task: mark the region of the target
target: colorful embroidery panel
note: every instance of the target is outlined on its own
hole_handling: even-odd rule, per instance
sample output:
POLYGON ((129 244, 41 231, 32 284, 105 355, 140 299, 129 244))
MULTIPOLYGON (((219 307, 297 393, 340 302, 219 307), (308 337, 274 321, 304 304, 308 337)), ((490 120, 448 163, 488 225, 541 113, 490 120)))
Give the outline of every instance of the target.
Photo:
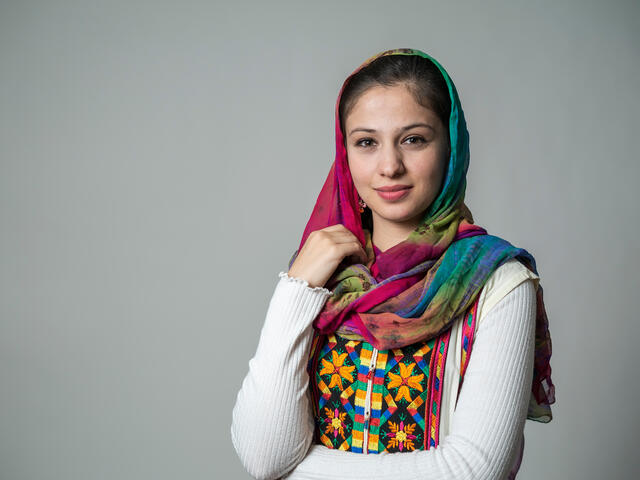
MULTIPOLYGON (((367 453, 400 452, 428 449, 438 445, 444 374, 451 336, 451 328, 439 336, 401 348, 378 351, 371 375, 369 371, 374 349, 367 341, 348 340, 337 333, 314 336, 308 368, 315 424, 314 443, 333 449, 364 453, 364 435, 368 428, 367 453), (370 397, 370 418, 368 424, 365 417, 369 373, 372 379, 370 397)), ((461 321, 461 360, 458 393, 469 361, 476 323, 477 300, 461 321)))
POLYGON ((400 349, 391 349, 386 367, 386 373, 384 387, 383 414, 381 418, 380 438, 382 443, 380 451, 397 452, 423 448, 424 442, 426 397, 428 392, 429 363, 435 339, 400 349))
MULTIPOLYGON (((432 358, 443 361, 446 357, 446 347, 439 350, 437 356, 433 357, 434 345, 444 343, 438 338, 399 349, 378 352, 376 366, 372 376, 371 407, 367 453, 412 451, 425 448, 425 423, 434 413, 427 414, 428 398, 440 401, 441 395, 429 394, 440 390, 441 380, 429 382, 429 370, 443 374, 442 365, 436 364, 439 368, 433 369, 432 358)), ((348 340, 337 334, 325 335, 311 385, 319 392, 315 418, 317 434, 316 443, 321 443, 330 448, 363 453, 368 372, 373 349, 367 342, 348 340)), ((436 416, 439 411, 439 403, 431 404, 436 416)), ((433 443, 431 435, 426 446, 433 443)))

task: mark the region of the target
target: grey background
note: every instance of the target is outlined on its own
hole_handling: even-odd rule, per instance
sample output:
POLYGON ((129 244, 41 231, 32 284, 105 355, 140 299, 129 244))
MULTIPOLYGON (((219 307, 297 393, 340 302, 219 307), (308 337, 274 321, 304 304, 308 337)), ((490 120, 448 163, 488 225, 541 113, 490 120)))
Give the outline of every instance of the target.
POLYGON ((5 479, 176 479, 247 478, 230 442, 231 409, 251 358, 277 278, 297 244, 334 155, 334 102, 343 79, 366 58, 388 48, 417 47, 443 63, 457 85, 472 137, 467 201, 479 225, 534 254, 543 283, 553 342, 552 365, 557 397, 551 424, 528 422, 521 479, 571 479, 634 478, 640 470, 635 434, 639 431, 637 280, 639 261, 637 205, 640 13, 638 1, 381 2, 370 0, 346 2, 2 2, 0 8, 0 478, 5 479))

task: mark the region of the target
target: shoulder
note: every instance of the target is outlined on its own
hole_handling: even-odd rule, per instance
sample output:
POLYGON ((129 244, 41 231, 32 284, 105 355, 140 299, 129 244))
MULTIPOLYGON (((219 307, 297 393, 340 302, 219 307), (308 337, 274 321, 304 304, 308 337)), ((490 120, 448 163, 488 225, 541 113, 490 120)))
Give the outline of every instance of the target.
POLYGON ((515 258, 511 258, 496 269, 490 276, 482 289, 478 303, 478 323, 480 323, 490 309, 515 288, 525 281, 531 281, 536 288, 541 278, 515 258))

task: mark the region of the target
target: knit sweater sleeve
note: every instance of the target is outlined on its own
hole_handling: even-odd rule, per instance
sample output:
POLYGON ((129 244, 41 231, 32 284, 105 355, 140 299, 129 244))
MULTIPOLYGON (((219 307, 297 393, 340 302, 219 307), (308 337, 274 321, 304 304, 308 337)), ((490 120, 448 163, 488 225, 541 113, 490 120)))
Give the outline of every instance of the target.
POLYGON ((324 287, 310 287, 306 281, 290 276, 285 272, 280 272, 278 282, 269 304, 255 355, 249 362, 249 370, 243 381, 232 412, 231 437, 233 445, 244 467, 256 479, 276 479, 291 469, 303 459, 311 444, 314 426, 308 394, 308 377, 306 365, 313 336, 312 323, 332 292, 324 287))
POLYGON ((312 335, 311 324, 329 294, 283 277, 275 290, 256 354, 250 362, 250 371, 244 381, 233 412, 232 441, 247 471, 256 478, 298 480, 327 479, 397 479, 400 471, 403 478, 430 479, 501 479, 507 474, 520 436, 523 432, 529 398, 533 367, 536 299, 534 282, 528 280, 519 284, 490 309, 478 327, 472 353, 449 432, 436 448, 409 452, 372 454, 366 455, 330 449, 322 445, 310 445, 314 427, 307 393, 308 377, 305 366, 312 335))

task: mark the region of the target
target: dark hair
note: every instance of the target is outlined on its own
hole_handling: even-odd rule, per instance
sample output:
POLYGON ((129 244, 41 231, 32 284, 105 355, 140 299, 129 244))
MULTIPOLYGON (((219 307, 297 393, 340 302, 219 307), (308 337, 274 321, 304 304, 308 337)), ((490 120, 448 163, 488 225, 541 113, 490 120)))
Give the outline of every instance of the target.
MULTIPOLYGON (((447 145, 450 145, 449 122, 451 103, 448 87, 442 74, 436 65, 428 59, 418 55, 386 55, 376 59, 363 68, 350 78, 342 93, 339 106, 339 116, 341 129, 344 141, 346 142, 345 119, 355 105, 357 101, 369 88, 380 85, 389 87, 401 84, 405 84, 414 97, 417 103, 435 112, 443 124, 446 133, 447 145)), ((371 210, 367 207, 361 215, 363 227, 372 230, 371 210)))
POLYGON ((437 66, 428 59, 417 55, 386 55, 376 59, 356 73, 347 83, 340 99, 339 112, 340 123, 343 136, 346 140, 345 123, 346 117, 354 107, 357 101, 369 88, 380 85, 389 87, 404 83, 413 95, 417 103, 434 111, 441 121, 447 133, 446 138, 449 139, 449 120, 451 105, 448 88, 445 80, 437 66))

